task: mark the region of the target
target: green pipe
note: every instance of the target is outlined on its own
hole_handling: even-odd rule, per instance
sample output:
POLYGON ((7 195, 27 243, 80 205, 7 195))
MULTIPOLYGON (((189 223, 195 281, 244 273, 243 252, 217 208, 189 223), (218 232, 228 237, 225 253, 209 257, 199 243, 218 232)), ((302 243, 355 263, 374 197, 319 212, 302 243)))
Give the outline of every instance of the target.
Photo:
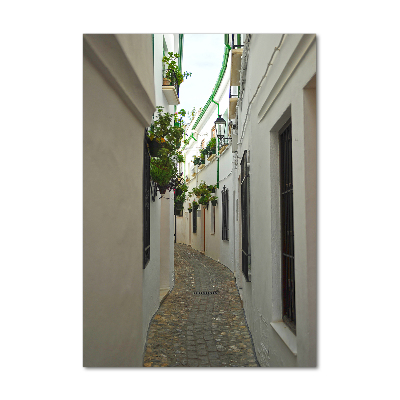
POLYGON ((220 115, 219 108, 219 103, 215 102, 213 97, 212 96, 211 101, 216 104, 217 104, 218 108, 218 115, 220 115))
POLYGON ((221 70, 220 71, 217 81, 213 89, 212 93, 210 97, 203 108, 199 116, 195 122, 193 126, 193 129, 195 129, 200 121, 207 110, 213 98, 217 92, 219 88, 226 70, 229 54, 231 47, 225 41, 225 49, 223 61, 221 70))

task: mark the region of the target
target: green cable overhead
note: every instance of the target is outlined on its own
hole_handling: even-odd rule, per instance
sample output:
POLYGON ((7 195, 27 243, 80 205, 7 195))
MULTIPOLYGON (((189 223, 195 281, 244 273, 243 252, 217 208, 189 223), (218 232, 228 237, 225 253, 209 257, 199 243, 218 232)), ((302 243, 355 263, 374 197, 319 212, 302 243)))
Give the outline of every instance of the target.
POLYGON ((217 81, 215 85, 212 93, 206 104, 203 108, 199 116, 195 122, 192 128, 193 129, 195 129, 204 115, 214 98, 214 97, 218 90, 221 84, 224 75, 226 70, 229 54, 230 49, 231 51, 231 47, 227 44, 225 42, 225 49, 223 61, 221 70, 220 71, 217 81))

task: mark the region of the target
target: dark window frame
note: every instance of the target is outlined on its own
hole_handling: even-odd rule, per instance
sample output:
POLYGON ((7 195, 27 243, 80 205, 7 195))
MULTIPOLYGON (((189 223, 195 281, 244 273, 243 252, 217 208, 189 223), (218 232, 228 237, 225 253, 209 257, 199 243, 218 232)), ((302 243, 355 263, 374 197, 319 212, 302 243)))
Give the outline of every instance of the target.
POLYGON ((192 227, 193 233, 197 233, 197 209, 193 209, 192 211, 193 217, 193 222, 192 227))
POLYGON ((294 217, 293 194, 293 170, 292 147, 292 125, 290 119, 279 132, 280 176, 280 198, 281 220, 281 275, 282 297, 282 319, 292 332, 296 334, 296 315, 295 292, 295 264, 294 241, 294 217))
POLYGON ((147 146, 147 128, 144 134, 143 157, 143 190, 142 194, 143 204, 143 269, 145 269, 150 260, 150 203, 151 195, 150 172, 150 164, 151 158, 147 146))
POLYGON ((245 150, 242 157, 241 162, 241 173, 240 177, 241 181, 241 219, 242 241, 242 272, 244 275, 247 282, 251 282, 251 265, 250 242, 249 238, 250 232, 250 225, 249 221, 250 217, 249 208, 249 190, 250 186, 249 177, 249 170, 247 150, 245 150))
POLYGON ((221 192, 222 202, 222 240, 227 241, 229 241, 229 190, 224 186, 221 192))

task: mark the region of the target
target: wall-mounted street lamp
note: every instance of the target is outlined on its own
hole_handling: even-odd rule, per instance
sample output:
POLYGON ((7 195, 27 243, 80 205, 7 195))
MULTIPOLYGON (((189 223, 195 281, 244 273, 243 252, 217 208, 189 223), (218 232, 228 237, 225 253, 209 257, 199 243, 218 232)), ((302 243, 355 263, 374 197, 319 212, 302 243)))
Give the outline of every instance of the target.
POLYGON ((220 116, 222 115, 218 115, 218 117, 214 123, 215 125, 216 132, 218 139, 219 143, 220 142, 225 138, 225 133, 226 121, 220 116))
MULTIPOLYGON (((226 121, 222 118, 220 114, 218 114, 218 117, 214 123, 215 125, 216 135, 218 139, 217 148, 217 188, 219 188, 219 150, 221 141, 225 136, 226 121)), ((219 104, 218 106, 218 113, 219 111, 219 104)))

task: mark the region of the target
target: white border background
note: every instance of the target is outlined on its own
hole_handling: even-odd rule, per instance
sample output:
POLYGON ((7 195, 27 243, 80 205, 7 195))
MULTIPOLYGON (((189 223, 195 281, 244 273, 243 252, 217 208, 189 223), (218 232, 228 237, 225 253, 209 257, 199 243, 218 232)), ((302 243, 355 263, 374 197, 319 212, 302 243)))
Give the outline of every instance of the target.
POLYGON ((320 1, 230 2, 225 5, 207 0, 195 4, 153 1, 148 5, 133 1, 80 1, 60 2, 38 0, 2 4, 1 119, 1 291, 1 391, 3 399, 108 399, 155 398, 172 399, 225 398, 270 398, 277 395, 313 399, 391 398, 397 391, 399 349, 396 338, 399 333, 398 299, 399 265, 398 251, 399 223, 398 171, 399 131, 398 123, 399 69, 398 12, 391 0, 372 3, 349 1, 324 2, 320 1), (82 33, 223 33, 231 31, 257 33, 316 33, 318 50, 318 237, 319 299, 318 368, 314 369, 86 369, 82 366, 82 33))

